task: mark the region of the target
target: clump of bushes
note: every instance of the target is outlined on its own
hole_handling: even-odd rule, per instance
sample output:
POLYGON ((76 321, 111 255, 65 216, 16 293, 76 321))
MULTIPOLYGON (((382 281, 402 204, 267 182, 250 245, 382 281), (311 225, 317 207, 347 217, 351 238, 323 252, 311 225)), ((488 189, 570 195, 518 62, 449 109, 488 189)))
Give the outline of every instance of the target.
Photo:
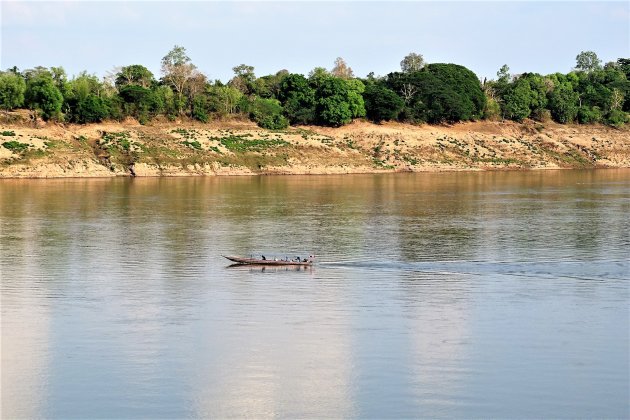
POLYGON ((26 151, 30 146, 31 145, 12 140, 14 141, 4 142, 3 141, 2 146, 11 151, 15 153, 20 153, 26 151))

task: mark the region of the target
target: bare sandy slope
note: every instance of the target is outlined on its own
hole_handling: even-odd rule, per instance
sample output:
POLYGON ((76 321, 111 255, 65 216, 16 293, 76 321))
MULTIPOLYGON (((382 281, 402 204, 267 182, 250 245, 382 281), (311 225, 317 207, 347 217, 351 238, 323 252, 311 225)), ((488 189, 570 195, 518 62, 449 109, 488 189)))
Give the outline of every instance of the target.
POLYGON ((159 122, 143 126, 134 121, 79 125, 31 122, 17 114, 0 120, 0 177, 73 177, 156 176, 359 173, 401 171, 426 171, 630 167, 630 128, 616 129, 598 125, 592 126, 560 125, 552 123, 475 122, 444 126, 422 125, 418 126, 395 123, 373 124, 361 121, 339 128, 311 127, 294 127, 279 132, 264 130, 249 122, 227 121, 204 124, 192 122, 159 122))

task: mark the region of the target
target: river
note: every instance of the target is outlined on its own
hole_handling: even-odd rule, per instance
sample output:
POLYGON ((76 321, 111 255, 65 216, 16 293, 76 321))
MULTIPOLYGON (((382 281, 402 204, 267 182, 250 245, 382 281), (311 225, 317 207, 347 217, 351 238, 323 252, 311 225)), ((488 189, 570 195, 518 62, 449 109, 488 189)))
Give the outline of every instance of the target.
POLYGON ((359 175, 117 179, 0 180, 2 418, 199 418, 253 417, 308 418, 626 418, 630 417, 629 312, 630 170, 614 170, 359 175), (289 258, 314 254, 318 262, 311 268, 230 267, 227 254, 289 258))

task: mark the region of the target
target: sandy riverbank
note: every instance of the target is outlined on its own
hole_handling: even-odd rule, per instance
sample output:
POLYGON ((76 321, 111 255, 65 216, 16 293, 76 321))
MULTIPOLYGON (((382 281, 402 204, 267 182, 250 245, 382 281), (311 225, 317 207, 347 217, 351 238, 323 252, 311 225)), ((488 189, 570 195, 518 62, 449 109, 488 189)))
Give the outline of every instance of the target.
POLYGON ((9 143, 9 148, 0 146, 0 178, 110 177, 115 176, 166 176, 367 173, 406 171, 518 170, 540 169, 630 167, 630 128, 616 129, 598 125, 593 126, 561 125, 553 123, 473 122, 449 126, 413 125, 390 123, 379 125, 358 121, 340 128, 313 127, 293 127, 279 132, 262 129, 249 122, 228 121, 203 124, 192 122, 157 122, 150 125, 141 125, 133 121, 83 125, 44 123, 33 124, 13 115, 10 123, 6 117, 0 124, 0 144, 9 143))

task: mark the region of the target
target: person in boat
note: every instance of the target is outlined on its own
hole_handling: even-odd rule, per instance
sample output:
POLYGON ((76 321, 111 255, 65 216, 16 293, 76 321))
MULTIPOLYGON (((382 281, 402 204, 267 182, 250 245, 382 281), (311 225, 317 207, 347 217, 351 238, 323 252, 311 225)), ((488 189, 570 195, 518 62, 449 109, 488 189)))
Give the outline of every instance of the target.
POLYGON ((266 260, 266 258, 263 254, 262 256, 262 260, 266 260))

